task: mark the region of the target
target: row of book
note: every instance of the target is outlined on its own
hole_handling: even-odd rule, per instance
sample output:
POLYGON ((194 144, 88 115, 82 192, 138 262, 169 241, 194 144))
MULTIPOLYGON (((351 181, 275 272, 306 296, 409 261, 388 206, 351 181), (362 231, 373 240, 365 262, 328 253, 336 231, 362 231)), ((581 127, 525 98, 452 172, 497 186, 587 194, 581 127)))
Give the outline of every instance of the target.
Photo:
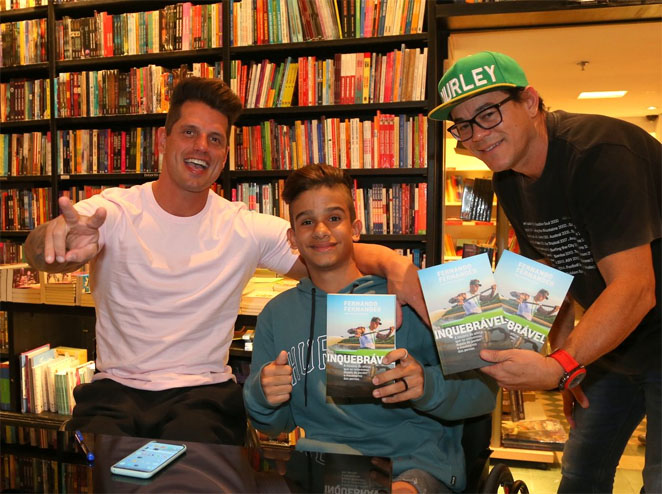
POLYGON ((0 83, 0 122, 47 119, 50 118, 50 81, 46 79, 37 79, 33 80, 12 80, 0 83))
POLYGON ((6 11, 18 9, 28 8, 40 6, 45 6, 48 4, 48 0, 0 0, 0 11, 6 11))
POLYGON ((59 447, 57 430, 38 427, 21 426, 17 425, 2 424, 0 427, 0 439, 3 444, 9 444, 44 449, 55 449, 59 447))
POLYGON ((0 240, 0 265, 5 264, 15 264, 24 262, 25 258, 24 251, 24 244, 22 243, 4 239, 0 240))
POLYGON ((58 74, 55 86, 58 117, 76 117, 124 114, 165 113, 169 107, 169 98, 173 88, 180 79, 189 76, 195 76, 209 78, 222 78, 222 63, 218 62, 213 65, 205 63, 194 63, 191 70, 186 64, 176 69, 171 69, 153 65, 126 70, 112 69, 98 71, 63 73, 58 74))
POLYGON ((244 107, 249 108, 380 103, 421 100, 425 98, 425 84, 427 65, 427 48, 419 49, 413 48, 409 49, 402 45, 400 49, 383 54, 366 52, 337 54, 332 58, 318 60, 316 56, 300 57, 295 61, 291 56, 281 63, 273 63, 268 60, 246 63, 239 60, 231 61, 231 87, 240 98, 244 107))
POLYGON ((463 189, 461 202, 460 217, 463 220, 471 220, 488 222, 492 220, 492 213, 494 197, 494 193, 491 179, 484 179, 477 178, 473 179, 465 179, 463 189))
POLYGON ((88 199, 94 195, 101 193, 103 190, 115 187, 124 188, 131 187, 123 184, 116 185, 93 185, 73 186, 66 188, 60 189, 60 195, 68 197, 71 201, 73 203, 86 199, 88 199))
POLYGON ((324 118, 302 121, 295 121, 293 125, 278 124, 272 120, 263 121, 260 125, 234 128, 229 169, 244 170, 296 169, 312 163, 325 163, 335 167, 347 169, 375 168, 425 168, 427 164, 427 119, 425 115, 395 115, 378 112, 372 120, 324 118))
POLYGON ((290 43, 326 39, 357 38, 422 33, 426 6, 425 0, 243 0, 232 4, 231 31, 230 35, 232 46, 243 46, 257 44, 290 43))
POLYGON ((50 147, 51 143, 51 132, 27 132, 18 134, 0 134, 0 156, 2 160, 0 164, 0 176, 50 175, 52 168, 50 147))
POLYGON ((10 453, 2 453, 1 458, 2 479, 0 485, 2 492, 46 492, 50 493, 65 492, 87 493, 93 491, 93 467, 86 465, 67 463, 61 463, 55 460, 23 455, 17 455, 10 453))
POLYGON ((39 272, 25 263, 0 265, 0 301, 38 304, 43 303, 58 305, 70 305, 93 306, 93 301, 90 290, 89 277, 87 270, 81 270, 74 273, 51 273, 39 272))
MULTIPOLYGON (((427 183, 413 184, 404 183, 387 185, 381 184, 373 184, 367 187, 359 187, 355 182, 353 194, 357 217, 362 223, 362 234, 392 234, 426 234, 427 200, 427 183)), ((289 220, 289 209, 282 199, 283 179, 266 184, 248 183, 238 183, 232 190, 232 200, 244 202, 250 210, 282 217, 289 220)))
POLYGON ((94 129, 62 130, 57 132, 58 145, 57 166, 58 174, 116 173, 159 172, 162 166, 163 156, 159 147, 156 127, 139 127, 128 130, 94 129))
POLYGON ((71 414, 75 405, 73 390, 77 385, 91 382, 95 368, 94 361, 87 361, 87 349, 59 346, 52 348, 48 343, 24 352, 19 355, 21 386, 21 412, 26 413, 40 413, 44 411, 67 415, 71 414))
MULTIPOLYGON (((427 165, 427 118, 422 114, 410 116, 378 113, 372 120, 324 118, 302 121, 296 120, 293 125, 278 124, 272 119, 255 126, 233 127, 229 168, 236 170, 287 170, 296 169, 311 163, 325 163, 342 168, 421 168, 427 165)), ((56 168, 59 174, 160 172, 163 158, 159 148, 156 127, 138 127, 129 130, 95 129, 58 130, 56 168)), ((0 139, 0 154, 3 158, 0 176, 50 175, 52 168, 50 148, 51 142, 50 132, 33 132, 21 134, 1 134, 0 139)))
POLYGON ((0 225, 0 230, 30 230, 52 218, 51 203, 52 205, 52 190, 49 186, 45 188, 13 189, 5 189, 0 192, 0 204, 1 208, 0 225))
POLYGON ((48 61, 47 38, 46 34, 47 28, 47 18, 42 18, 17 22, 0 24, 0 67, 14 66, 40 63, 48 61))
POLYGON ((147 113, 159 113, 167 111, 169 93, 178 79, 174 71, 150 64, 148 67, 132 68, 127 71, 117 69, 83 72, 59 73, 55 85, 58 117, 84 117, 104 115, 147 113))
POLYGON ((56 60, 63 60, 145 54, 183 50, 215 48, 222 46, 222 3, 194 5, 190 2, 166 5, 160 10, 114 14, 97 11, 93 17, 73 19, 67 16, 56 22, 56 60))
POLYGON ((427 204, 427 183, 412 184, 406 183, 385 186, 381 184, 373 184, 369 187, 358 188, 355 181, 354 195, 357 217, 363 224, 362 233, 382 235, 387 234, 415 234, 422 235, 426 233, 427 204))

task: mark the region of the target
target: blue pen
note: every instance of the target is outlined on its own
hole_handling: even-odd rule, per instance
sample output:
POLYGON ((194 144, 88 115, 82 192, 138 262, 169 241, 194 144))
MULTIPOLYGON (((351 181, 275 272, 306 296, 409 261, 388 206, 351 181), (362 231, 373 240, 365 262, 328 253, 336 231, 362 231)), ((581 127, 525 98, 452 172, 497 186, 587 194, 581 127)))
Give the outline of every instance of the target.
POLYGON ((90 451, 85 442, 82 434, 79 430, 75 430, 74 436, 78 444, 83 452, 86 456, 89 463, 94 462, 95 458, 94 454, 90 451))

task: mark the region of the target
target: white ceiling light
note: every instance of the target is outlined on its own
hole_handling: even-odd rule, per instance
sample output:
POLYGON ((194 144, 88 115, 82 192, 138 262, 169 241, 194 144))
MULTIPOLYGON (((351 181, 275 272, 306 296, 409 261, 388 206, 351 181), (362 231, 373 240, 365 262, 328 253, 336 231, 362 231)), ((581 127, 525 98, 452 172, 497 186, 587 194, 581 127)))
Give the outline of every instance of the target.
POLYGON ((604 91, 582 92, 579 94, 578 99, 591 99, 614 98, 620 98, 624 96, 627 92, 626 90, 621 90, 619 91, 604 91))

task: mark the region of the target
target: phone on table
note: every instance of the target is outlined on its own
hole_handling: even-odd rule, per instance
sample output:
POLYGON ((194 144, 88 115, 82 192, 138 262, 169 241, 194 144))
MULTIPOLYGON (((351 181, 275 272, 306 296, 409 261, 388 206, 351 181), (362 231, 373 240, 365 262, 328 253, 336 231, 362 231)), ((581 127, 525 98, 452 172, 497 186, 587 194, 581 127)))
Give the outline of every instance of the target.
POLYGON ((113 474, 141 478, 149 478, 161 470, 177 458, 185 453, 186 449, 186 445, 182 444, 173 444, 156 441, 150 441, 116 463, 110 467, 113 474))

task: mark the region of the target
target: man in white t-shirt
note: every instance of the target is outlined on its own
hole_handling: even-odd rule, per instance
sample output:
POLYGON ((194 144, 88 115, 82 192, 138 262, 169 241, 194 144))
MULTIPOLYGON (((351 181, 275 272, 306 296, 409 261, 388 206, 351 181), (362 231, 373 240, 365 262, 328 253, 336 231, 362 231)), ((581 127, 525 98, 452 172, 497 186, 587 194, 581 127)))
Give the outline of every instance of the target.
MULTIPOLYGON (((239 99, 221 80, 192 78, 182 80, 173 91, 165 128, 159 129, 158 140, 164 159, 159 180, 127 189, 113 188, 74 205, 65 197, 59 199, 62 215, 32 231, 26 242, 26 254, 32 267, 48 272, 71 272, 90 261, 91 286, 96 308, 97 373, 92 383, 77 387, 71 427, 92 432, 174 439, 243 444, 246 423, 241 390, 227 364, 231 339, 242 290, 257 267, 265 267, 298 279, 306 273, 305 266, 290 249, 285 235, 290 224, 279 218, 248 211, 242 204, 232 203, 210 191, 210 186, 218 179, 227 159, 230 129, 242 110, 239 99)), ((420 292, 402 294, 405 286, 418 287, 415 267, 385 247, 363 245, 358 251, 360 267, 367 273, 390 275, 396 292, 421 313, 425 312, 420 292)))

